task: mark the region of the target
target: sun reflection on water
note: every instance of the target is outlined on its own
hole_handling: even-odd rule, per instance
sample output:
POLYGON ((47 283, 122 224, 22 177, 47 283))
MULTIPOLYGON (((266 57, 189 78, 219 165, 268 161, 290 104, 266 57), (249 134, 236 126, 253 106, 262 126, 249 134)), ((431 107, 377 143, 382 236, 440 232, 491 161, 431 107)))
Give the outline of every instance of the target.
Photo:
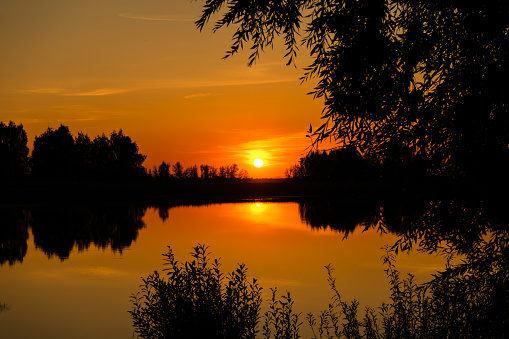
POLYGON ((261 202, 255 202, 257 203, 252 203, 249 205, 250 211, 251 209, 252 214, 260 214, 264 212, 266 208, 266 204, 261 202))

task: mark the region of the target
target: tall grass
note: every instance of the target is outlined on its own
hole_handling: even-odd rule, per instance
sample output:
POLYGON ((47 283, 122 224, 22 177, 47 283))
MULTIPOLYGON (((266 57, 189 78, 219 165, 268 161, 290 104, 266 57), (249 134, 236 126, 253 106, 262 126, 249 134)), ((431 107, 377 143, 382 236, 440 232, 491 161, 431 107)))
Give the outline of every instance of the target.
MULTIPOLYGON (((412 274, 402 278, 396 268, 394 252, 388 250, 383 259, 391 291, 390 301, 376 308, 368 307, 360 314, 357 300, 347 302, 342 299, 333 274, 334 270, 330 265, 326 266, 328 282, 332 292, 331 303, 317 315, 310 313, 304 319, 313 332, 313 339, 348 338, 385 338, 502 338, 509 336, 509 285, 507 256, 502 256, 489 267, 473 267, 467 262, 455 267, 448 264, 444 272, 438 272, 432 281, 422 285, 417 284, 412 274)), ((276 288, 271 289, 268 311, 261 315, 261 288, 255 280, 248 282, 246 274, 247 268, 242 264, 225 278, 220 271, 220 261, 208 259, 207 247, 198 244, 193 253, 194 260, 181 264, 175 260, 170 248, 165 256, 167 276, 163 278, 156 272, 142 281, 141 292, 132 296, 133 308, 130 312, 136 333, 145 338, 237 338, 294 339, 299 338, 302 325, 301 314, 293 311, 294 302, 289 292, 278 297, 276 288), (261 322, 262 326, 261 334, 258 328, 261 322)))

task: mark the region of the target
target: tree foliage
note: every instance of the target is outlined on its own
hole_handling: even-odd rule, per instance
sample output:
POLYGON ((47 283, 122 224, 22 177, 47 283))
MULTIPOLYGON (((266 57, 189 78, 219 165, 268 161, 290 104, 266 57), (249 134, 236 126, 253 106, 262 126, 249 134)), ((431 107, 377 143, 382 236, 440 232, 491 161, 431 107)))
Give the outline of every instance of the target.
POLYGON ((28 155, 29 151, 27 145, 27 135, 22 125, 17 125, 11 121, 7 125, 0 121, 0 177, 5 178, 9 178, 18 177, 26 174, 28 161, 28 155))
POLYGON ((133 307, 130 313, 137 333, 144 338, 255 338, 261 303, 261 290, 255 278, 251 283, 247 278, 245 265, 240 264, 238 268, 226 277, 220 272, 220 263, 218 259, 210 261, 207 246, 197 245, 192 253, 193 260, 182 264, 176 260, 170 247, 168 253, 164 254, 167 277, 161 276, 156 272, 143 280, 141 293, 132 296, 133 307))
POLYGON ((299 163, 285 170, 285 174, 287 178, 291 178, 304 179, 312 181, 358 182, 374 178, 376 172, 375 165, 369 163, 367 159, 363 158, 355 148, 351 147, 344 147, 344 148, 320 152, 311 152, 304 157, 300 159, 299 163))
POLYGON ((287 52, 286 56, 289 64, 293 62, 299 47, 306 46, 313 61, 305 70, 302 80, 317 79, 317 84, 312 93, 315 98, 323 98, 325 105, 322 113, 323 125, 309 131, 315 145, 330 138, 340 145, 352 145, 364 153, 383 158, 392 154, 398 148, 409 149, 414 156, 425 160, 427 169, 436 174, 480 178, 488 173, 504 175, 508 167, 509 139, 508 99, 509 2, 499 0, 478 2, 449 0, 416 1, 404 0, 295 0, 272 1, 250 0, 206 0, 200 18, 195 24, 202 30, 214 14, 220 15, 213 27, 214 31, 231 26, 235 27, 232 45, 226 56, 233 55, 249 43, 251 52, 249 59, 250 66, 265 48, 273 46, 277 37, 282 36, 287 52))
POLYGON ((108 138, 104 133, 92 140, 87 135, 80 132, 77 137, 73 137, 67 126, 62 125, 57 129, 48 128, 41 136, 36 136, 31 159, 32 165, 32 172, 36 177, 49 178, 110 178, 129 177, 143 174, 145 170, 142 165, 146 156, 139 153, 138 145, 121 131, 113 131, 108 138))
POLYGON ((75 164, 76 154, 74 139, 67 126, 61 125, 56 129, 49 128, 42 134, 35 137, 31 160, 32 164, 32 174, 38 177, 55 178, 62 178, 74 176, 76 168, 75 164))

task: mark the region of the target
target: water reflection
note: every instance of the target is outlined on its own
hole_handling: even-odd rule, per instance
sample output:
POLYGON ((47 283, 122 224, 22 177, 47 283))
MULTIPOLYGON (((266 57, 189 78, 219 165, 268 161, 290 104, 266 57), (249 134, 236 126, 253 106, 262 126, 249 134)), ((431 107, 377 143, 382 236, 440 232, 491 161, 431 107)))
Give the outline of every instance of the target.
MULTIPOLYGON (((0 317, 6 322, 19 310, 33 308, 32 300, 49 297, 35 304, 44 305, 59 300, 65 304, 70 284, 82 295, 85 288, 90 289, 85 300, 76 298, 73 303, 86 313, 98 307, 92 303, 88 309, 82 307, 93 295, 103 308, 118 304, 136 290, 140 276, 146 276, 160 265, 160 254, 171 244, 180 258, 185 258, 190 248, 198 243, 210 245, 214 254, 223 259, 227 270, 238 262, 245 262, 251 273, 266 288, 275 287, 300 295, 298 303, 304 306, 303 312, 324 307, 321 297, 330 300, 322 267, 332 261, 341 274, 339 283, 347 299, 358 298, 375 307, 370 301, 386 298, 390 291, 383 285, 386 281, 380 262, 380 247, 385 243, 395 244, 397 249, 419 248, 426 251, 462 254, 464 262, 458 266, 443 267, 443 261, 423 262, 398 256, 397 267, 416 273, 420 283, 430 278, 430 272, 444 271, 435 282, 438 291, 444 292, 471 314, 477 312, 486 319, 488 312, 494 313, 490 317, 503 327, 509 317, 508 246, 507 218, 504 204, 469 199, 413 200, 408 199, 372 200, 311 200, 299 199, 289 203, 274 203, 263 201, 250 201, 240 204, 219 204, 193 203, 204 208, 175 208, 185 204, 131 205, 127 204, 78 206, 31 206, 3 207, 0 214, 0 262, 11 264, 25 262, 14 269, 4 266, 6 280, 11 279, 8 298, 0 295, 0 300, 12 304, 14 308, 0 317), (78 257, 69 251, 85 250, 92 246, 125 253, 121 256, 90 250, 78 257), (32 232, 35 247, 45 254, 34 255, 32 242, 26 243, 32 232), (360 226, 368 231, 362 234, 352 231, 360 226), (138 233, 146 224, 151 226, 138 238, 138 233), (108 299, 113 292, 121 295, 114 301, 108 299), (340 242, 341 235, 348 235, 348 241, 340 242), (382 239, 378 233, 392 233, 382 239), (84 257, 94 257, 92 264, 84 257), (45 256, 64 260, 47 260, 45 256)), ((120 306, 119 314, 125 315, 129 305, 120 306)), ((69 303, 62 311, 75 310, 69 303)), ((103 320, 105 314, 96 315, 103 320)))
POLYGON ((0 212, 0 264, 7 262, 12 265, 16 262, 22 262, 27 252, 28 228, 29 213, 26 210, 18 208, 13 208, 11 209, 5 209, 0 212))
MULTIPOLYGON (((396 333, 407 333, 406 337, 505 337, 509 329, 509 236, 506 213, 501 203, 474 199, 442 199, 422 201, 403 199, 392 199, 379 203, 352 201, 311 200, 299 202, 300 218, 314 229, 331 229, 348 236, 361 224, 365 230, 375 228, 382 233, 388 232, 398 235, 392 248, 397 251, 414 249, 432 253, 442 253, 449 257, 461 255, 462 261, 451 261, 435 274, 434 278, 427 282, 424 289, 419 287, 410 279, 405 281, 399 278, 399 273, 392 264, 393 252, 388 256, 392 301, 380 315, 383 321, 388 321, 396 333)), ((248 205, 250 215, 263 215, 267 209, 263 203, 255 202, 248 205)))
MULTIPOLYGON (((503 249, 509 243, 507 219, 503 204, 484 201, 451 199, 423 201, 414 201, 406 199, 385 201, 363 200, 299 199, 298 208, 301 220, 313 229, 330 229, 347 236, 360 226, 364 229, 374 228, 381 233, 393 233, 399 236, 394 248, 405 250, 415 248, 429 252, 439 251, 464 255, 481 252, 481 248, 493 247, 503 249)), ((171 209, 185 204, 175 204, 167 203, 155 206, 143 205, 96 205, 82 206, 64 205, 3 207, 0 211, 0 264, 22 262, 27 252, 27 242, 30 229, 33 234, 35 246, 49 257, 56 257, 62 260, 67 259, 74 249, 81 251, 86 250, 92 245, 102 249, 110 248, 114 252, 121 252, 136 240, 139 230, 145 227, 143 218, 148 207, 155 207, 162 222, 170 218, 171 209)), ((268 207, 265 201, 253 201, 239 206, 248 206, 248 212, 236 211, 235 213, 245 214, 245 218, 260 222, 284 218, 268 207)), ((199 206, 208 204, 197 202, 189 205, 199 206)))
POLYGON ((70 254, 75 248, 79 251, 87 250, 92 244, 101 249, 111 248, 114 252, 120 252, 131 245, 138 235, 139 230, 145 227, 143 217, 147 207, 128 205, 63 206, 59 205, 39 206, 5 208, 1 209, 0 264, 8 263, 12 265, 17 262, 22 262, 27 251, 28 229, 32 231, 35 247, 43 251, 48 257, 56 257, 62 260, 68 259, 70 254))
POLYGON ((263 213, 266 208, 266 204, 262 202, 261 202, 250 203, 249 207, 253 215, 254 214, 258 214, 263 213))

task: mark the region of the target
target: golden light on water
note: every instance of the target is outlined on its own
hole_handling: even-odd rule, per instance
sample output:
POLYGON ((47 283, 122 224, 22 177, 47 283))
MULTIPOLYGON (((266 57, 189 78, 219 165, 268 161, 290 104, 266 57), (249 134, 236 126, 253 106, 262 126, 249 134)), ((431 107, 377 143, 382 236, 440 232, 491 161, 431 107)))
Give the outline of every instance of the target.
POLYGON ((256 202, 258 203, 251 203, 249 207, 253 214, 258 214, 262 213, 265 209, 266 207, 264 203, 256 202))

